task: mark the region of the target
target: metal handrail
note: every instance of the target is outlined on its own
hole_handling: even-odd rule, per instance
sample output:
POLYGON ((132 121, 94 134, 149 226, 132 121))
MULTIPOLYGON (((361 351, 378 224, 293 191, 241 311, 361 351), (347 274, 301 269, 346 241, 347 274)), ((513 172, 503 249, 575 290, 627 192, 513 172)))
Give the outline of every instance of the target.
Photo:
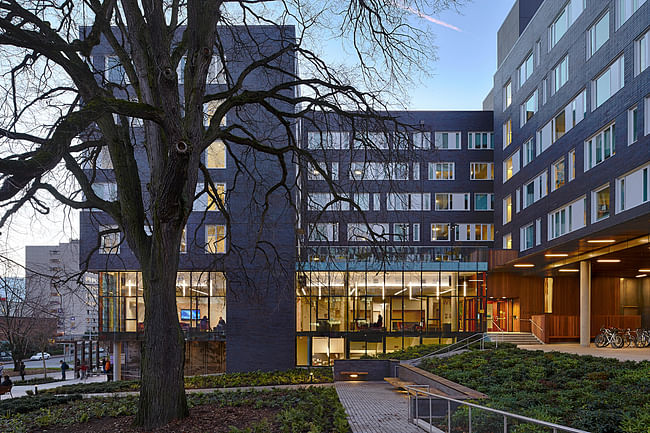
POLYGON ((436 399, 442 399, 448 402, 447 416, 448 432, 451 433, 451 403, 468 406, 469 433, 472 433, 472 408, 483 410, 497 414, 502 415, 504 422, 504 432, 507 432, 508 423, 507 422, 508 418, 512 418, 550 428, 552 428, 554 433, 561 431, 575 433, 590 433, 586 431, 524 416, 497 409, 479 405, 475 403, 471 403, 427 391, 422 391, 418 389, 424 387, 421 385, 410 385, 405 387, 409 396, 408 415, 408 421, 413 424, 418 425, 414 420, 411 407, 412 394, 415 394, 415 419, 419 420, 419 413, 418 395, 421 394, 429 401, 429 431, 433 431, 431 404, 431 400, 436 399))
POLYGON ((415 363, 419 361, 445 353, 449 353, 449 352, 462 349, 470 345, 478 342, 482 342, 486 337, 486 335, 482 333, 474 334, 447 346, 437 350, 433 352, 414 359, 408 361, 408 363, 415 363), (479 336, 478 340, 476 337, 479 336))
MULTIPOLYGON (((497 323, 495 319, 496 318, 492 318, 492 325, 496 327, 501 333, 505 332, 497 323)), ((495 339, 495 348, 498 348, 498 341, 499 340, 495 339)), ((503 342, 503 336, 501 336, 502 340, 502 344, 503 342)))

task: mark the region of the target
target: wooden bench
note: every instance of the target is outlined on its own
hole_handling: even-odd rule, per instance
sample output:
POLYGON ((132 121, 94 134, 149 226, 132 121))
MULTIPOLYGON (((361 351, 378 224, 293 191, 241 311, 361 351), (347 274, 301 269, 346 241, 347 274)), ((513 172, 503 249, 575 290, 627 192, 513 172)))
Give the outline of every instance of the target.
POLYGON ((347 371, 343 371, 339 373, 342 376, 347 376, 348 378, 357 379, 363 376, 365 376, 369 374, 367 372, 347 371))
POLYGON ((13 396, 11 392, 12 386, 1 386, 0 384, 0 396, 5 395, 3 394, 9 393, 13 399, 13 396))
MULTIPOLYGON (((407 392, 413 394, 417 391, 413 389, 407 389, 408 385, 409 386, 417 385, 414 382, 404 381, 396 377, 387 377, 383 379, 389 383, 402 392, 407 392)), ((447 397, 451 397, 451 396, 440 390, 431 387, 428 391, 425 387, 422 387, 417 390, 431 392, 429 393, 447 397)))

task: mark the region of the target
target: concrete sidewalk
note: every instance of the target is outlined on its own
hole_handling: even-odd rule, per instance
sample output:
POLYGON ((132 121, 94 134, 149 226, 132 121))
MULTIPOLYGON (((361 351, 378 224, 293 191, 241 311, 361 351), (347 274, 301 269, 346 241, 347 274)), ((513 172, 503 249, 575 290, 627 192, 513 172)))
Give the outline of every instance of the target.
POLYGON ((584 347, 576 343, 556 343, 558 344, 535 345, 520 345, 516 347, 527 350, 540 350, 546 352, 558 352, 575 354, 580 355, 589 355, 599 357, 618 359, 620 361, 650 361, 650 348, 637 348, 633 347, 617 349, 609 347, 603 348, 598 348, 592 344, 588 347, 584 347))
MULTIPOLYGON (((36 386, 39 390, 50 389, 65 385, 70 385, 82 383, 106 382, 106 375, 100 375, 98 376, 91 376, 84 380, 70 378, 65 381, 58 381, 44 384, 32 385, 27 385, 13 386, 11 392, 14 398, 22 397, 27 395, 27 391, 34 391, 36 386)), ((13 398, 9 393, 1 396, 0 399, 4 400, 13 398)), ((60 377, 60 373, 52 377, 60 377)), ((74 375, 72 374, 68 374, 68 378, 74 375)))

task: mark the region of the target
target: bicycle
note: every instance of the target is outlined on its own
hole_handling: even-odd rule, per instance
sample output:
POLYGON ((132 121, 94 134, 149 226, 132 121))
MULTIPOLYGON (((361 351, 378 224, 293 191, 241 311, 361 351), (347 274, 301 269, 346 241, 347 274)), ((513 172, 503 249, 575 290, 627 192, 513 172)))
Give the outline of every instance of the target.
POLYGON ((600 332, 595 339, 595 345, 600 348, 605 347, 609 345, 613 348, 622 348, 624 344, 624 340, 620 333, 620 330, 616 328, 601 327, 600 332))

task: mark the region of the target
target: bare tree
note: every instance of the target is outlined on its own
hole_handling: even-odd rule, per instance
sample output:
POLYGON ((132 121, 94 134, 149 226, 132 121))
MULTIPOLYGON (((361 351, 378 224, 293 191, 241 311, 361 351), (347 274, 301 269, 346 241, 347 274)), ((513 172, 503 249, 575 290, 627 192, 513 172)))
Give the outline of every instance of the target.
MULTIPOLYGON (((182 233, 195 200, 206 193, 231 225, 233 218, 201 158, 203 153, 215 140, 223 141, 238 170, 234 179, 250 178, 256 182, 250 205, 262 225, 280 196, 296 209, 294 161, 301 159, 316 166, 328 183, 334 201, 348 201, 354 209, 360 210, 300 143, 296 127, 299 120, 312 121, 315 112, 330 111, 352 123, 375 121, 392 130, 403 126, 385 113, 387 95, 397 95, 421 65, 425 66, 434 53, 428 33, 410 25, 410 20, 459 3, 451 0, 317 2, 287 1, 282 2, 189 0, 0 0, 0 43, 4 60, 0 172, 1 176, 0 199, 4 212, 0 219, 3 226, 20 207, 31 206, 38 212, 48 213, 48 197, 75 209, 97 209, 109 215, 115 226, 99 232, 101 236, 120 231, 139 262, 144 284, 145 319, 141 394, 136 422, 150 429, 189 414, 183 387, 184 339, 177 319, 175 287, 182 233), (339 37, 349 54, 345 65, 332 65, 313 47, 339 37), (117 194, 101 195, 93 188, 102 169, 98 162, 108 154, 117 187, 117 194), (98 65, 92 55, 101 47, 108 47, 114 62, 98 65), (274 120, 275 128, 255 122, 261 115, 274 120), (239 121, 222 127, 221 120, 234 113, 239 121), (125 75, 123 80, 106 79, 114 69, 125 75), (209 104, 209 124, 204 124, 204 104, 209 104), (143 161, 137 157, 138 151, 147 154, 143 161), (262 168, 271 165, 274 176, 262 168)), ((275 261, 273 244, 259 238, 252 253, 229 241, 228 253, 240 255, 242 263, 254 254, 263 255, 270 262, 275 261)), ((374 143, 361 139, 362 145, 372 150, 374 143)))

